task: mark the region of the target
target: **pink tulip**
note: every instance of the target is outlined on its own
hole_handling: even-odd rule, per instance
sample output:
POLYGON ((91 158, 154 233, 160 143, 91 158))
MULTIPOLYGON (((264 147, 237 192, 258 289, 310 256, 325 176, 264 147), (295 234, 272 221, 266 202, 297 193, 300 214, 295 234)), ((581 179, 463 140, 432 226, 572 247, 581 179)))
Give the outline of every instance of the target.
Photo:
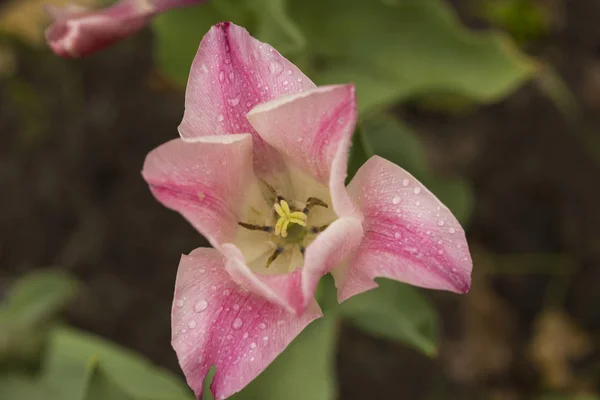
POLYGON ((358 113, 354 85, 315 86, 308 77, 270 46, 251 37, 245 29, 228 22, 215 25, 203 38, 191 69, 186 95, 186 109, 179 131, 181 136, 153 150, 147 157, 142 173, 156 198, 167 207, 180 212, 215 248, 199 248, 181 259, 176 284, 172 320, 172 343, 189 384, 200 398, 204 376, 213 364, 217 367, 211 391, 220 400, 244 388, 313 320, 323 315, 313 296, 320 277, 329 272, 334 276, 340 301, 376 287, 375 277, 389 278, 419 286, 462 293, 469 291, 472 263, 463 229, 447 208, 417 180, 397 165, 375 156, 366 162, 346 188, 345 182, 349 149, 358 113))
POLYGON ((103 49, 136 32, 148 24, 155 15, 173 8, 180 7, 199 2, 204 0, 122 0, 110 7, 100 10, 90 10, 77 6, 71 5, 63 8, 47 7, 48 11, 55 20, 46 30, 46 39, 49 45, 57 55, 67 58, 81 57, 103 49))

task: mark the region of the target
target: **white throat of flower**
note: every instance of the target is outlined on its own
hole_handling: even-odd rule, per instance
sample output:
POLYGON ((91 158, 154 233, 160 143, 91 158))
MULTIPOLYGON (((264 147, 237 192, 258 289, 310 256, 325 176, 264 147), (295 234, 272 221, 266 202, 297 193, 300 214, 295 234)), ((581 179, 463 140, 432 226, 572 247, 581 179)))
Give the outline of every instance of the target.
MULTIPOLYGON (((265 273, 286 273, 300 265, 295 264, 301 263, 306 248, 336 217, 325 201, 317 197, 310 197, 297 201, 286 198, 266 182, 262 181, 268 197, 265 201, 273 205, 262 213, 258 212, 255 208, 251 208, 257 216, 253 221, 239 221, 238 225, 243 228, 241 233, 244 238, 237 243, 252 269, 261 271, 265 273), (262 217, 267 222, 263 224, 252 223, 262 217), (277 268, 271 267, 277 260, 277 268)), ((321 190, 315 190, 317 194, 322 193, 329 196, 321 190)), ((308 187, 318 187, 312 185, 308 187)))

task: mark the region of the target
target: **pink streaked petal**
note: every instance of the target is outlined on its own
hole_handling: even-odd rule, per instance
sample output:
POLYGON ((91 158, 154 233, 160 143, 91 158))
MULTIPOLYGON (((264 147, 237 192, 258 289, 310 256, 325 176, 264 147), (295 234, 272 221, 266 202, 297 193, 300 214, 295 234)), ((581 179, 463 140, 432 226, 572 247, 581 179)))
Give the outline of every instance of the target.
POLYGON ((241 390, 270 364, 309 323, 323 315, 315 304, 300 316, 290 314, 278 306, 241 288, 226 272, 222 255, 215 249, 198 248, 188 256, 182 256, 177 277, 172 315, 172 343, 188 383, 199 399, 202 395, 204 378, 212 365, 216 366, 216 372, 211 388, 216 399, 224 399, 241 390))
POLYGON ((221 246, 218 250, 226 257, 225 267, 230 276, 243 287, 247 290, 281 307, 290 313, 302 314, 305 308, 301 290, 301 269, 297 269, 291 273, 285 274, 261 275, 254 273, 246 263, 243 254, 235 245, 229 243, 221 246))
POLYGON ((361 167, 348 187, 348 192, 365 216, 363 223, 365 237, 355 255, 345 269, 334 273, 339 291, 338 295, 341 301, 377 286, 373 279, 377 277, 384 277, 428 288, 464 293, 470 289, 472 262, 463 229, 449 210, 428 190, 405 170, 382 158, 374 156, 361 167))
POLYGON ((180 213, 215 246, 232 239, 238 228, 238 216, 245 202, 248 188, 256 180, 252 167, 252 141, 250 135, 242 134, 200 138, 190 141, 175 139, 160 146, 147 155, 142 174, 149 185, 154 195, 163 205, 180 213))
POLYGON ((357 116, 357 107, 354 85, 336 85, 315 88, 298 94, 281 97, 256 107, 248 113, 248 119, 264 140, 284 155, 286 162, 298 167, 318 181, 328 186, 332 196, 333 208, 339 216, 346 215, 360 216, 354 208, 344 188, 349 150, 357 116))
POLYGON ((228 133, 251 133, 254 139, 255 165, 258 173, 267 173, 277 169, 280 162, 278 155, 258 136, 245 117, 248 111, 256 105, 278 97, 284 94, 301 92, 316 86, 297 67, 282 56, 269 45, 254 39, 244 28, 228 22, 216 25, 204 36, 191 68, 186 93, 186 103, 184 117, 179 129, 180 134, 183 138, 187 138, 228 133))
POLYGON ((155 15, 171 8, 180 7, 199 2, 204 0, 123 0, 103 10, 88 10, 84 8, 72 5, 61 8, 48 6, 47 11, 54 18, 54 22, 46 30, 46 39, 49 45, 57 55, 67 58, 80 57, 103 49, 143 28, 155 15))
POLYGON ((302 294, 304 301, 303 307, 306 307, 313 298, 317 286, 321 277, 352 256, 360 244, 363 237, 363 231, 361 220, 353 217, 343 217, 336 220, 309 245, 306 250, 304 266, 302 270, 302 294))

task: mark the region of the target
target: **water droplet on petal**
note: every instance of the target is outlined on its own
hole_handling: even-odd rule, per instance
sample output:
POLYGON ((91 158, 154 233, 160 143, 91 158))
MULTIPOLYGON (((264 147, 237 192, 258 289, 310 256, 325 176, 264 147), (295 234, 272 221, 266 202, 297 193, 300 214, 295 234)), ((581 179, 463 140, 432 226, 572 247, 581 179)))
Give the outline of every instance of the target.
POLYGON ((233 329, 235 329, 237 330, 241 328, 243 324, 242 320, 240 318, 236 318, 233 323, 232 325, 233 329))
POLYGON ((234 98, 230 98, 227 100, 230 106, 231 105, 233 107, 237 106, 239 104, 241 97, 241 95, 238 95, 238 96, 234 98))
POLYGON ((442 226, 444 225, 444 221, 440 219, 437 224, 439 225, 437 226, 442 226))
POLYGON ((265 328, 266 330, 266 325, 264 323, 260 323, 258 326, 259 328, 264 330, 265 328))
POLYGON ((225 76, 223 71, 220 71, 218 77, 219 81, 222 82, 224 81, 224 78, 225 76))
POLYGON ((199 313, 200 312, 202 312, 207 309, 208 305, 207 301, 205 300, 201 300, 197 302, 194 308, 195 311, 199 313))
POLYGON ((192 320, 188 322, 188 326, 190 329, 194 329, 195 328, 197 324, 195 320, 192 320))
POLYGON ((183 307, 184 303, 185 302, 181 299, 177 301, 176 304, 179 307, 183 307))
POLYGON ((253 341, 250 345, 251 350, 252 349, 255 349, 257 346, 258 345, 254 342, 253 341))
POLYGON ((421 192, 421 188, 419 187, 415 187, 413 191, 415 194, 419 194, 421 192))
POLYGON ((228 58, 227 58, 224 60, 225 64, 230 64, 231 62, 232 61, 228 58))
POLYGON ((396 232, 394 235, 395 238, 398 239, 401 237, 400 233, 396 232))
POLYGON ((403 179, 402 184, 405 188, 406 187, 409 185, 409 180, 407 179, 403 179))
POLYGON ((231 292, 229 291, 231 290, 226 289, 223 291, 223 295, 225 296, 229 296, 231 292))
POLYGON ((303 78, 302 77, 298 77, 297 80, 297 82, 300 82, 298 83, 302 82, 303 78))
POLYGON ((401 202, 401 198, 399 196, 395 196, 392 200, 392 203, 395 205, 399 204, 401 202))
POLYGON ((271 74, 276 75, 280 74, 282 72, 283 68, 282 64, 277 61, 272 61, 269 65, 269 69, 271 73, 271 74))
POLYGON ((249 333, 248 332, 244 332, 243 337, 243 339, 247 339, 249 335, 249 333))
POLYGON ((223 115, 219 115, 217 118, 218 121, 220 122, 224 120, 224 116, 223 115))
POLYGON ((449 233, 454 234, 456 232, 455 228, 451 227, 450 229, 449 227, 449 233))

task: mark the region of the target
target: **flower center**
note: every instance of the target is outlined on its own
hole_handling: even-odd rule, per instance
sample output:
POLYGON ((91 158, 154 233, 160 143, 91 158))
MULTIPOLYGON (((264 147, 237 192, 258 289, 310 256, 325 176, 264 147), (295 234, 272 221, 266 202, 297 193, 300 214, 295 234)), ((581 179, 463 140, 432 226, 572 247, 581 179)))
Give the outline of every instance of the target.
POLYGON ((287 252, 291 255, 297 248, 302 256, 308 243, 319 233, 326 229, 329 224, 317 226, 309 226, 309 215, 314 207, 328 208, 328 204, 316 197, 310 197, 303 202, 293 201, 289 202, 267 183, 262 182, 267 189, 273 205, 271 211, 270 222, 264 225, 259 225, 246 222, 238 222, 238 225, 248 230, 262 232, 270 234, 268 242, 272 245, 269 256, 262 264, 265 268, 269 268, 272 263, 281 255, 287 252))

